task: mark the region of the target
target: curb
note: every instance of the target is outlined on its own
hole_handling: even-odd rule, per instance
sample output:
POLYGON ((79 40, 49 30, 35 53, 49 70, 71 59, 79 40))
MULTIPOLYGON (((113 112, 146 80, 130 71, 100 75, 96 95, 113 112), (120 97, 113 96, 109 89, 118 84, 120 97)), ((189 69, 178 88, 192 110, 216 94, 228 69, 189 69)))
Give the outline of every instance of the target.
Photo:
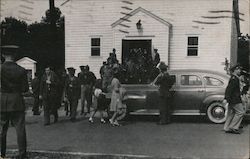
MULTIPOLYGON (((113 154, 97 153, 93 153, 73 152, 67 152, 55 151, 35 150, 28 150, 27 155, 28 155, 28 159, 201 159, 198 157, 185 158, 181 157, 170 157, 172 156, 161 158, 152 156, 140 155, 120 154, 113 154)), ((14 159, 18 152, 18 150, 16 149, 12 149, 7 151, 7 158, 10 159, 14 159)))

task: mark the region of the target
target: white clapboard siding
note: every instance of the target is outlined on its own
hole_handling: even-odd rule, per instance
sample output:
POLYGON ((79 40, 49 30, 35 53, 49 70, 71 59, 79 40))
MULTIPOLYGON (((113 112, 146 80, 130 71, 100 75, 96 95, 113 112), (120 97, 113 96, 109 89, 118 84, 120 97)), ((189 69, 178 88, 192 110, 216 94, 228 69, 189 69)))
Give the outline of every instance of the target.
MULTIPOLYGON (((232 24, 232 13, 228 12, 220 12, 214 13, 211 11, 232 10, 232 0, 142 0, 127 0, 133 3, 132 5, 124 3, 120 0, 70 0, 69 5, 71 10, 65 16, 65 51, 65 61, 66 67, 73 66, 79 71, 79 66, 88 64, 91 70, 99 77, 99 69, 104 61, 106 60, 113 48, 116 48, 118 60, 121 61, 122 43, 122 39, 131 39, 131 36, 138 34, 135 24, 140 18, 142 21, 143 31, 143 35, 152 36, 152 47, 158 48, 162 60, 169 64, 170 69, 195 68, 224 71, 224 67, 223 63, 225 59, 236 58, 230 54, 235 53, 235 39, 233 35, 232 24), (187 37, 193 35, 199 37, 198 57, 187 57, 187 37), (90 57, 91 45, 91 37, 101 37, 101 57, 90 57), (130 28, 125 28, 120 25, 110 26, 124 16, 121 12, 129 13, 134 11, 140 7, 148 12, 139 12, 128 18, 131 22, 124 21, 121 23, 130 26, 130 28), (165 25, 157 19, 157 17, 171 24, 171 27, 165 25), (218 24, 202 24, 198 22, 218 22, 218 24), (129 32, 128 34, 118 32, 119 28, 129 32), (220 16, 227 18, 216 18, 212 19, 207 17, 213 17, 220 16), (130 7, 133 10, 128 10, 124 7, 130 7), (153 16, 149 15, 151 12, 153 16)), ((249 19, 249 11, 246 6, 242 11, 247 13, 249 19)), ((140 38, 145 40, 145 37, 140 38)))

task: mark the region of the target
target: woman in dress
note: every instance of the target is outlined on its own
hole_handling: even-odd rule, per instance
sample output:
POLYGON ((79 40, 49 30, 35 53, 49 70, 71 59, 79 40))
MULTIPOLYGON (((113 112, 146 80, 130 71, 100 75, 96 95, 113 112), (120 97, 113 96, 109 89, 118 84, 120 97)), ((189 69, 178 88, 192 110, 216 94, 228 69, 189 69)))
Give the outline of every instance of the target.
POLYGON ((120 126, 120 123, 119 125, 118 120, 121 120, 126 114, 126 104, 124 103, 125 89, 121 87, 121 85, 118 76, 119 76, 118 72, 114 71, 113 80, 112 78, 111 87, 112 92, 111 99, 110 108, 110 112, 114 112, 113 115, 109 121, 110 121, 110 125, 111 124, 114 126, 120 126))

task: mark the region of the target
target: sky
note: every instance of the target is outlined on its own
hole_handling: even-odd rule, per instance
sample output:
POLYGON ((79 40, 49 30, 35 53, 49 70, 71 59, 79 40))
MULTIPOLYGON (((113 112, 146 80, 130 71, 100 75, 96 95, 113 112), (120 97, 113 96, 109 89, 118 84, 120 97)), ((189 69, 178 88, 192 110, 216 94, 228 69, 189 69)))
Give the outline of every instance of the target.
MULTIPOLYGON (((45 12, 48 8, 49 10, 49 0, 0 0, 0 9, 1 17, 1 21, 6 17, 12 16, 25 21, 29 24, 30 23, 32 23, 36 21, 39 22, 41 21, 42 16, 45 16, 45 12)), ((67 0, 55 0, 55 6, 60 8, 62 12, 65 7, 60 7, 61 4, 67 0)))

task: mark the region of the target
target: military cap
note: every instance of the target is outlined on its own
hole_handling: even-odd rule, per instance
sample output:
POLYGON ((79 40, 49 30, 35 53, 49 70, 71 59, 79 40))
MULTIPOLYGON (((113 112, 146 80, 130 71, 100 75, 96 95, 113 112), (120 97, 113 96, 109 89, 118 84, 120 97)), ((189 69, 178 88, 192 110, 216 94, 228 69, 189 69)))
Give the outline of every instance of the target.
POLYGON ((157 50, 159 49, 154 49, 155 52, 159 51, 157 50))
POLYGON ((67 68, 68 72, 74 72, 76 70, 72 67, 69 67, 67 68))
POLYGON ((242 69, 242 68, 241 64, 238 63, 234 65, 229 69, 233 72, 235 69, 242 69))
POLYGON ((164 71, 165 70, 167 70, 168 66, 164 63, 166 62, 160 62, 159 64, 158 62, 157 68, 164 71))
POLYGON ((1 53, 4 55, 15 55, 17 50, 19 49, 19 46, 15 45, 4 45, 2 46, 1 47, 1 53))
POLYGON ((85 66, 84 65, 80 65, 82 66, 79 66, 81 70, 83 70, 85 66))

